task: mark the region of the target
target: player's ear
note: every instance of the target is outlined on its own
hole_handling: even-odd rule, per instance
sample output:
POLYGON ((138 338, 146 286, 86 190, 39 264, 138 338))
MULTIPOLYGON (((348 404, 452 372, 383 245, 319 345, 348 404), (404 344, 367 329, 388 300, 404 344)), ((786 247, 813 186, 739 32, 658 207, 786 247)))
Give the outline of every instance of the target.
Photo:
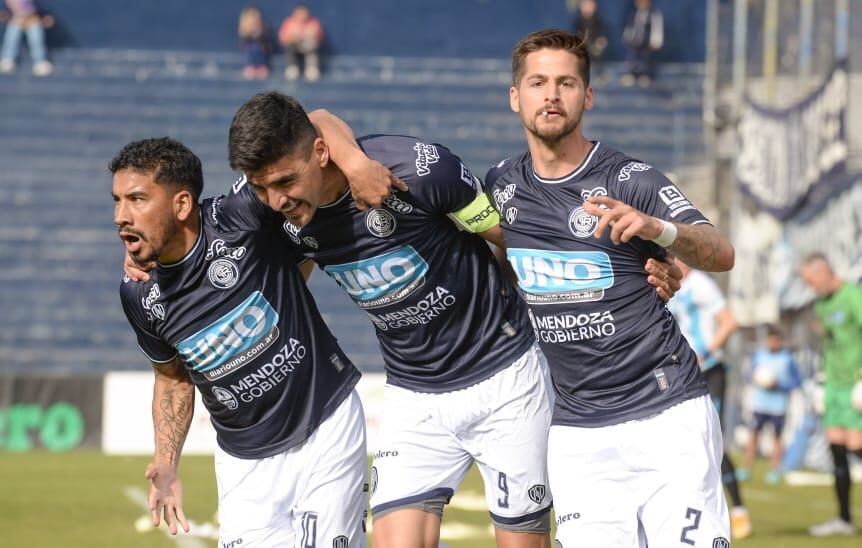
POLYGON ((593 105, 594 92, 592 86, 587 86, 585 91, 584 110, 588 111, 592 109, 593 105))
POLYGON ((517 88, 512 86, 509 91, 510 108, 513 112, 518 113, 520 112, 519 98, 519 94, 517 88))
POLYGON ((192 211, 195 206, 195 201, 193 196, 188 190, 181 190, 174 195, 173 203, 175 215, 178 220, 182 222, 186 221, 190 216, 192 211))
POLYGON ((329 161, 329 148, 321 137, 315 139, 313 146, 313 157, 318 163, 321 168, 325 168, 329 161))

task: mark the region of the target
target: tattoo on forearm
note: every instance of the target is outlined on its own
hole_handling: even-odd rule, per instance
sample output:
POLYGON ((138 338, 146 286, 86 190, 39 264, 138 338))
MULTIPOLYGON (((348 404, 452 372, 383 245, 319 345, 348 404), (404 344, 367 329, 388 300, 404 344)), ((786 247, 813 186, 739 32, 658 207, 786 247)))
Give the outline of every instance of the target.
MULTIPOLYGON (((155 415, 156 445, 158 454, 172 464, 176 465, 189 428, 193 414, 194 398, 194 388, 187 378, 183 379, 172 378, 160 392, 157 396, 155 415)), ((164 374, 161 370, 158 374, 164 374)))
POLYGON ((697 225, 677 224, 678 232, 676 240, 670 249, 688 264, 704 270, 712 270, 716 265, 718 250, 721 243, 721 235, 716 231, 699 229, 697 225))

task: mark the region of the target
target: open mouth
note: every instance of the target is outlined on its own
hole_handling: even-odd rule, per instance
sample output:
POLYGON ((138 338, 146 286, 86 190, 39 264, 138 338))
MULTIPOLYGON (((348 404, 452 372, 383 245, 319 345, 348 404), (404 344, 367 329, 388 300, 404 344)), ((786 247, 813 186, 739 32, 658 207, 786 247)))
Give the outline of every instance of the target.
POLYGON ((137 235, 129 233, 120 233, 120 238, 124 243, 128 252, 131 253, 135 253, 141 249, 142 243, 142 238, 137 235))

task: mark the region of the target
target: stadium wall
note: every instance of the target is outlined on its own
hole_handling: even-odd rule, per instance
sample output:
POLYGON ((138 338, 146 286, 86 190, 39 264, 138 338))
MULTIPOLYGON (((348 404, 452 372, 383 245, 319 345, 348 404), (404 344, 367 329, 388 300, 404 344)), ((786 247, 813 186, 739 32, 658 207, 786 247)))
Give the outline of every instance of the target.
MULTIPOLYGON (((506 58, 513 44, 528 32, 545 27, 570 27, 572 18, 569 6, 574 3, 561 0, 536 2, 527 0, 368 0, 361 2, 338 0, 320 2, 306 1, 322 21, 327 31, 328 51, 341 54, 433 57, 506 58)), ((179 50, 227 51, 238 49, 236 26, 239 12, 244 3, 228 0, 117 2, 113 0, 44 0, 40 3, 57 17, 58 25, 48 37, 56 46, 90 48, 121 48, 179 50)), ((705 54, 705 2, 701 0, 654 0, 665 14, 665 46, 657 59, 678 62, 702 62, 705 54)), ((611 40, 607 58, 620 60, 626 55, 620 39, 625 18, 632 5, 632 0, 603 0, 601 7, 611 40)), ((296 3, 282 0, 259 0, 254 3, 260 7, 271 27, 275 28, 296 3)))

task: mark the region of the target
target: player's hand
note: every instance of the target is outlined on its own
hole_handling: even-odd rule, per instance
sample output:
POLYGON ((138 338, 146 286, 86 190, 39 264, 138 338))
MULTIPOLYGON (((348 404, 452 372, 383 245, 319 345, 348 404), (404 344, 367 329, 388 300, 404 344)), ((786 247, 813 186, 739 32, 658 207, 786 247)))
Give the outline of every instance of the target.
POLYGON ((187 534, 190 530, 188 521, 182 509, 183 499, 181 482, 174 469, 170 466, 151 463, 146 466, 145 476, 151 483, 148 503, 151 513, 153 526, 158 527, 163 515, 172 536, 177 534, 177 522, 187 534))
POLYGON ((663 261, 652 258, 648 259, 645 269, 648 274, 647 280, 650 285, 654 286, 658 295, 664 302, 668 302, 681 287, 682 272, 674 262, 669 254, 668 258, 663 261))
POLYGON ((139 282, 144 282, 148 281, 150 277, 148 273, 149 272, 156 268, 156 262, 152 261, 144 266, 137 265, 131 258, 128 253, 126 253, 123 267, 126 275, 132 280, 139 282))
POLYGON ((362 155, 357 155, 352 161, 344 165, 342 169, 348 180, 352 195, 359 210, 380 207, 385 199, 391 194, 393 188, 396 190, 407 191, 408 187, 403 181, 394 175, 381 163, 362 155))
POLYGON ((584 210, 600 219, 595 232, 595 237, 600 239, 606 227, 611 226, 610 238, 614 244, 626 243, 636 236, 644 240, 651 240, 657 238, 661 233, 664 227, 660 220, 644 213, 618 200, 605 196, 591 196, 584 204, 584 210))

